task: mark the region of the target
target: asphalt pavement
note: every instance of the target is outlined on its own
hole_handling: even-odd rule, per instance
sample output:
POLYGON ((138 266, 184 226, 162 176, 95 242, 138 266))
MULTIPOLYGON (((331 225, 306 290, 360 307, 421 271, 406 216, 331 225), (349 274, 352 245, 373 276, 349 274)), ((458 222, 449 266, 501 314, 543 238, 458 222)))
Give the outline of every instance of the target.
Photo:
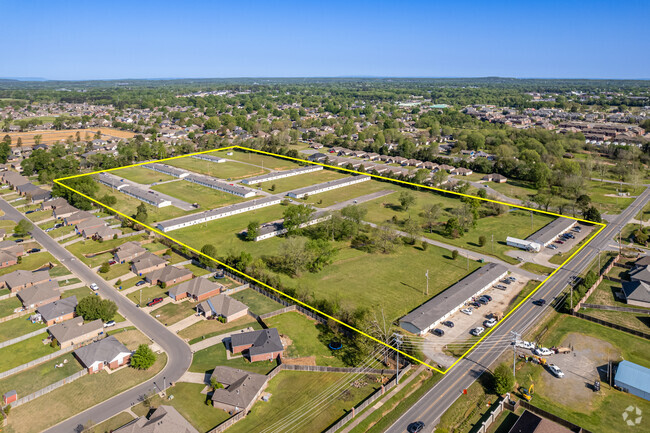
POLYGON ((553 275, 533 296, 503 322, 497 326, 493 332, 465 358, 460 361, 429 391, 390 427, 385 431, 389 433, 401 433, 407 431, 408 425, 416 421, 423 421, 426 425, 424 432, 432 432, 441 416, 462 393, 468 387, 497 360, 504 351, 509 350, 509 346, 504 343, 513 331, 521 333, 536 323, 547 312, 551 309, 550 305, 552 300, 560 295, 567 285, 570 277, 582 273, 598 255, 599 251, 605 251, 613 238, 644 206, 650 198, 650 188, 648 188, 611 223, 602 230, 591 242, 572 258, 570 262, 553 275), (535 306, 532 301, 539 299, 547 300, 546 307, 535 306))
MULTIPOLYGON (((78 432, 80 426, 91 420, 95 423, 101 422, 123 411, 140 402, 142 396, 153 391, 159 391, 179 379, 189 367, 192 361, 192 353, 187 343, 171 332, 154 318, 137 307, 72 254, 60 245, 35 225, 32 231, 32 236, 56 258, 87 284, 96 283, 102 296, 115 302, 124 317, 161 347, 166 352, 168 359, 167 364, 161 372, 151 379, 95 406, 47 430, 50 433, 65 433, 78 432)), ((16 222, 26 218, 3 199, 0 198, 0 209, 5 212, 4 219, 10 219, 16 222)))

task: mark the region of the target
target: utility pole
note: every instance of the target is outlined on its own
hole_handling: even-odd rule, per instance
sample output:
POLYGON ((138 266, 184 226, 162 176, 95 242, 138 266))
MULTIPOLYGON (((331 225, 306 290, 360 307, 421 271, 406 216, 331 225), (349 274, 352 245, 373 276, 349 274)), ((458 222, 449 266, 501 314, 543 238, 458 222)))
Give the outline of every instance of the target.
POLYGON ((492 233, 491 238, 491 253, 494 254, 494 236, 492 233))
POLYGON ((429 291, 429 271, 427 270, 425 275, 427 283, 426 284, 426 291, 425 295, 429 296, 428 295, 429 291))
POLYGON ((142 289, 140 289, 140 301, 139 303, 141 307, 142 305, 142 289))
POLYGON ((393 336, 395 339, 395 344, 397 347, 398 351, 396 351, 396 385, 400 384, 399 383, 399 350, 403 342, 402 338, 404 337, 402 335, 398 333, 394 333, 393 336))
POLYGON ((467 264, 467 269, 469 272, 469 252, 466 252, 467 264))
POLYGON ((516 376, 516 349, 518 340, 520 336, 521 335, 515 332, 516 331, 511 331, 511 332, 513 339, 513 380, 516 376))
POLYGON ((531 230, 535 229, 532 227, 534 227, 533 220, 533 213, 532 211, 530 212, 531 218, 531 230))

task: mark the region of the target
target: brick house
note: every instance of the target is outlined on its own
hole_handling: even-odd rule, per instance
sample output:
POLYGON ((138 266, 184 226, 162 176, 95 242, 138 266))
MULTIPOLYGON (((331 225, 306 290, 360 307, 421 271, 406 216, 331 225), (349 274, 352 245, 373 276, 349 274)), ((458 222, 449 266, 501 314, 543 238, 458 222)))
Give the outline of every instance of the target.
POLYGON ((141 276, 159 269, 161 269, 167 265, 167 261, 147 251, 147 252, 133 260, 132 267, 131 265, 132 270, 136 275, 141 276))
POLYGON ((24 270, 17 270, 0 277, 0 287, 6 287, 13 293, 17 292, 31 286, 51 280, 47 270, 33 272, 24 270))
POLYGON ((48 331, 56 340, 62 349, 63 348, 88 341, 100 335, 103 331, 103 322, 99 319, 86 323, 84 323, 83 317, 79 316, 72 319, 54 325, 48 328, 48 331))
POLYGON ((189 297, 192 300, 196 302, 200 302, 217 295, 223 290, 223 286, 221 284, 209 281, 205 278, 198 277, 179 284, 171 288, 168 293, 171 298, 175 301, 178 301, 189 297))
POLYGON ((16 295, 17 297, 22 303, 25 308, 37 308, 56 301, 60 299, 61 295, 59 289, 58 281, 48 281, 31 286, 20 291, 16 295))
POLYGON ((87 368, 90 374, 100 372, 106 365, 109 369, 113 370, 127 364, 131 358, 132 352, 113 336, 110 336, 106 338, 82 347, 74 351, 74 355, 85 368, 87 368))
POLYGON ((209 298, 204 301, 197 304, 196 308, 198 313, 203 315, 207 318, 215 316, 216 317, 223 317, 227 323, 247 315, 248 313, 248 306, 237 300, 225 294, 219 294, 219 295, 209 298))
POLYGON ((40 306, 37 311, 41 316, 43 322, 50 326, 74 318, 76 307, 78 302, 77 301, 76 294, 67 298, 62 299, 40 306))
POLYGON ((119 263, 124 263, 132 261, 138 257, 149 251, 142 247, 139 242, 134 241, 130 241, 122 245, 117 248, 114 254, 114 259, 119 263))
POLYGON ((163 282, 166 287, 192 279, 194 275, 189 270, 185 268, 168 265, 162 268, 149 273, 145 275, 145 280, 153 285, 163 282))
POLYGON ((267 360, 273 360, 283 355, 283 345, 278 332, 277 328, 271 328, 231 335, 231 345, 232 353, 242 353, 252 362, 267 360))

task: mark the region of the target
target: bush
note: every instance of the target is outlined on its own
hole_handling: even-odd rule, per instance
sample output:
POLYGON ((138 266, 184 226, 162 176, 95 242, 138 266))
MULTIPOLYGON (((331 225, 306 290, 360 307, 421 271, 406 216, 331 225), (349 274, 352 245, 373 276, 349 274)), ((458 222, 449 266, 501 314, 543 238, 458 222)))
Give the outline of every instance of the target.
POLYGON ((422 250, 425 251, 427 250, 429 245, 428 242, 424 241, 422 241, 421 246, 422 250))
POLYGON ((452 253, 452 259, 455 260, 458 258, 459 254, 458 250, 453 250, 452 253))
POLYGON ((493 374, 494 384, 494 389, 497 394, 502 395, 507 393, 511 391, 514 385, 514 378, 511 370, 508 365, 504 364, 499 365, 495 370, 493 374))
POLYGON ((130 364, 133 368, 144 370, 148 369, 155 363, 156 359, 156 355, 146 344, 141 344, 131 357, 130 364))
POLYGON ((110 270, 110 266, 107 261, 106 263, 103 263, 99 269, 99 273, 100 273, 104 274, 109 272, 110 270))
POLYGON ((478 243, 480 247, 483 247, 486 243, 486 237, 484 236, 480 236, 478 240, 478 243))

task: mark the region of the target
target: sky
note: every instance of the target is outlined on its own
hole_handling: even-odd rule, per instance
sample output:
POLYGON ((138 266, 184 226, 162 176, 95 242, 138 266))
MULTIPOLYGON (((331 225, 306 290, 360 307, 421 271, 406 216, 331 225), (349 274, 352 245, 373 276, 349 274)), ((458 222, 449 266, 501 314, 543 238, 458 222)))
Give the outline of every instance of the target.
POLYGON ((38 77, 62 80, 140 78, 303 77, 371 76, 376 77, 479 77, 492 76, 528 78, 650 78, 650 60, 647 31, 650 4, 649 0, 575 1, 569 0, 469 1, 459 0, 391 1, 328 1, 180 0, 80 1, 0 0, 3 18, 0 33, 4 48, 0 57, 0 77, 38 77))

